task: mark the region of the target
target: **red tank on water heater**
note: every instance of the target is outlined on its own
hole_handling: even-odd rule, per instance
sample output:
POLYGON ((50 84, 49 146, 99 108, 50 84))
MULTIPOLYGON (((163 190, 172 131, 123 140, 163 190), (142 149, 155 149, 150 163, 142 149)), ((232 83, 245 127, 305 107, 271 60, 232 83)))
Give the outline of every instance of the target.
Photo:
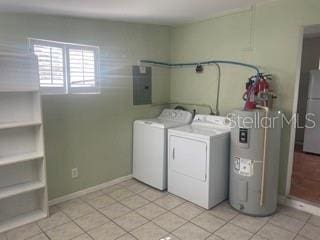
POLYGON ((246 91, 243 96, 243 100, 245 100, 246 101, 245 106, 245 110, 251 110, 257 108, 257 105, 268 107, 271 107, 272 103, 272 99, 274 96, 271 90, 270 89, 268 81, 272 79, 272 75, 267 75, 261 74, 258 76, 254 76, 250 77, 248 82, 246 84, 246 91))

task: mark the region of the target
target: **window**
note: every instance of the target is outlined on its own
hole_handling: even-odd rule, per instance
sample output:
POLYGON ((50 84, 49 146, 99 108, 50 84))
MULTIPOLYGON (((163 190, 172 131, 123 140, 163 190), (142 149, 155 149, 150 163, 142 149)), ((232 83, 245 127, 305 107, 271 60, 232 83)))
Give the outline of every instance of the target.
POLYGON ((66 43, 34 39, 30 39, 30 48, 38 58, 40 86, 41 90, 45 94, 57 94, 80 93, 99 93, 100 88, 99 75, 99 48, 94 46, 81 45, 77 44, 66 43))
POLYGON ((96 83, 95 78, 96 80, 95 61, 95 52, 89 49, 85 49, 80 47, 80 48, 68 48, 69 66, 69 78, 70 80, 69 85, 71 89, 76 88, 80 89, 87 88, 94 88, 96 83))

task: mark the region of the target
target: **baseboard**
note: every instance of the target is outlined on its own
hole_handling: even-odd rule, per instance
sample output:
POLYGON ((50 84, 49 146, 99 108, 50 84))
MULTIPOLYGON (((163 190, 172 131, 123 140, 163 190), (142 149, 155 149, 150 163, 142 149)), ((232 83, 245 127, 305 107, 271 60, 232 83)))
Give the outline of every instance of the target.
POLYGON ((302 200, 296 199, 292 197, 288 196, 279 195, 278 200, 279 204, 294 208, 314 215, 320 216, 320 206, 314 205, 302 200))
POLYGON ((72 199, 80 197, 89 193, 97 191, 102 189, 119 183, 130 179, 132 178, 132 175, 128 175, 128 176, 121 177, 104 183, 91 187, 75 192, 64 196, 53 199, 49 201, 49 206, 55 205, 72 199))

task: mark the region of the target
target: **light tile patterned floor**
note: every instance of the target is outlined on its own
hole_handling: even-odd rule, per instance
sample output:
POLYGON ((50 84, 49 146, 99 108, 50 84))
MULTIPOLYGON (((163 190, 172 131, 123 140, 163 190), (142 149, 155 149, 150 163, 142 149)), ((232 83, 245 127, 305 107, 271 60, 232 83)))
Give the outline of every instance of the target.
POLYGON ((208 211, 182 199, 164 192, 160 192, 132 179, 119 184, 55 206, 50 208, 50 217, 41 221, 21 227, 0 235, 0 240, 103 240, 206 240, 293 240, 320 240, 320 218, 291 208, 281 206, 276 214, 272 217, 256 218, 243 215, 234 210, 225 202, 208 211))

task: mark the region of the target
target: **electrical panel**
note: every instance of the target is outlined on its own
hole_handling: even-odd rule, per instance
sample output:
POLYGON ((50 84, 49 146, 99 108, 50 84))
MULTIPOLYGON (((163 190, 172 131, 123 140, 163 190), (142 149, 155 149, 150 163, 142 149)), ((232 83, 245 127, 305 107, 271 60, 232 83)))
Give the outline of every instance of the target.
POLYGON ((151 104, 152 102, 152 71, 151 67, 135 66, 132 67, 133 79, 133 103, 134 105, 138 105, 151 104))

